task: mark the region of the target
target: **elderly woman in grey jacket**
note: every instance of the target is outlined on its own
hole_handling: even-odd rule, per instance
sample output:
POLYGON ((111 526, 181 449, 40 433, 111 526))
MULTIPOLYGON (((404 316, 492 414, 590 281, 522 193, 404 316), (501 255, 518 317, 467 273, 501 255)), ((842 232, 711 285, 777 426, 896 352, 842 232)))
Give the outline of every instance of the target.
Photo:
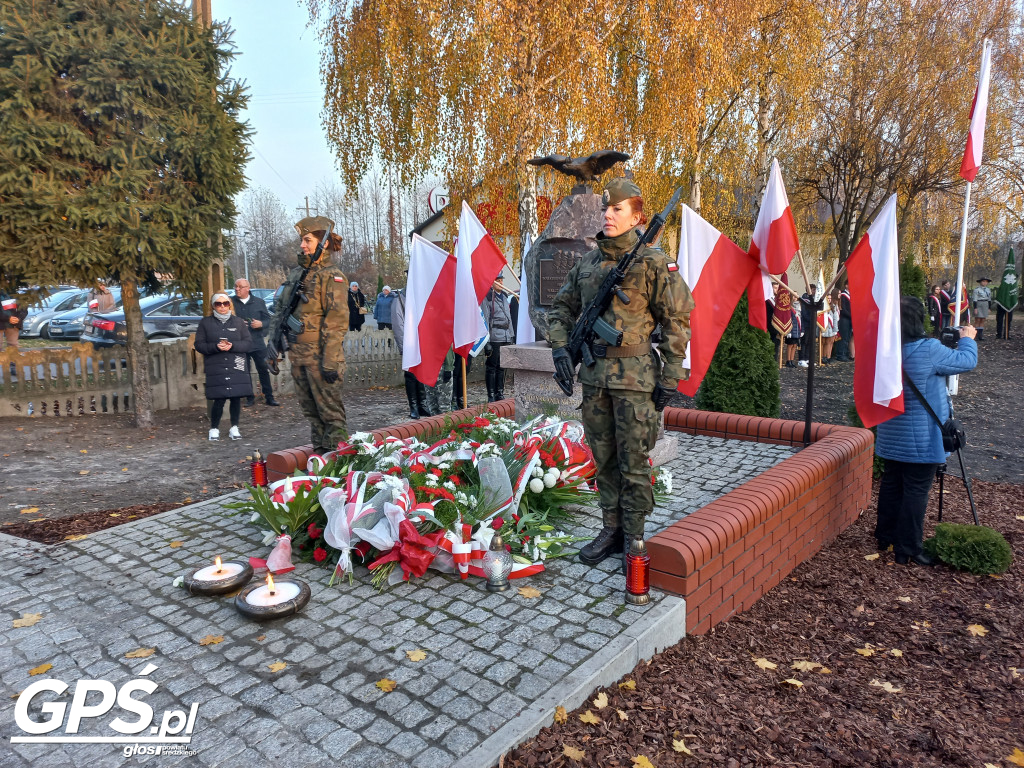
POLYGON ((489 290, 484 299, 481 306, 484 318, 487 325, 490 339, 486 349, 486 361, 485 378, 489 403, 504 399, 505 372, 501 365, 501 347, 514 342, 514 334, 512 316, 507 295, 503 290, 503 275, 499 275, 495 282, 497 284, 489 290))

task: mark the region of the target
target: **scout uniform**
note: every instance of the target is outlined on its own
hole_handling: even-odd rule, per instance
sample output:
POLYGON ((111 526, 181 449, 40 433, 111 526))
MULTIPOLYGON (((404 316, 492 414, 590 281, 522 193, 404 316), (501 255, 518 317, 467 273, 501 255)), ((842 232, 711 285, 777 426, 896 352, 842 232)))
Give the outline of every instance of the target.
POLYGON ((984 321, 988 318, 990 310, 990 304, 992 300, 992 292, 989 286, 990 278, 984 277, 977 280, 979 286, 973 290, 972 295, 973 304, 977 326, 977 333, 976 340, 983 340, 984 327, 984 321))
MULTIPOLYGON (((329 249, 325 247, 319 260, 310 267, 304 284, 307 301, 301 301, 292 315, 303 324, 303 331, 291 339, 290 355, 296 392, 302 412, 310 422, 312 447, 318 452, 336 450, 339 442, 348 437, 345 409, 341 398, 345 369, 343 342, 348 329, 349 313, 347 299, 348 281, 341 269, 332 263, 329 249), (337 379, 329 384, 322 375, 324 371, 337 371, 337 379)), ((292 268, 276 306, 275 322, 284 322, 283 313, 289 302, 309 257, 299 253, 299 266, 292 268)), ((335 223, 324 217, 306 217, 294 226, 300 237, 310 233, 326 230, 335 223)))
MULTIPOLYGON (((599 337, 592 348, 597 359, 594 367, 580 366, 579 379, 582 384, 582 418, 589 444, 593 452, 604 529, 593 544, 608 545, 607 536, 615 536, 615 542, 589 557, 586 546, 580 557, 586 562, 595 563, 611 552, 622 551, 623 533, 636 538, 643 537, 645 517, 654 509, 648 455, 655 442, 661 418, 651 397, 657 383, 673 392, 687 373, 682 366, 690 336, 689 315, 695 303, 674 262, 658 248, 648 246, 630 267, 620 288, 631 299, 628 305, 615 298, 601 317, 624 334, 620 347, 607 347, 599 337), (662 339, 656 352, 652 349, 651 335, 660 323, 662 339)), ((607 273, 639 239, 635 229, 613 238, 597 234, 598 248, 589 252, 570 270, 547 315, 552 350, 563 348, 583 308, 593 299, 607 273)), ((605 207, 641 195, 639 188, 626 178, 613 179, 604 192, 605 207)))

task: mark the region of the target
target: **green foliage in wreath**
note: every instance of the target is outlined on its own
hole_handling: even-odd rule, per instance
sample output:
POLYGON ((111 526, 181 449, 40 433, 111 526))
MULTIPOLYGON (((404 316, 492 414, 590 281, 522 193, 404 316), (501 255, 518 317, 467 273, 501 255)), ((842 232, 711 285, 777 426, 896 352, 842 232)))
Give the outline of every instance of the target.
POLYGON ((1012 549, 1002 534, 991 528, 985 526, 945 523, 941 523, 936 526, 936 535, 924 541, 924 552, 957 569, 980 575, 1004 573, 1011 565, 1013 557, 1012 549))

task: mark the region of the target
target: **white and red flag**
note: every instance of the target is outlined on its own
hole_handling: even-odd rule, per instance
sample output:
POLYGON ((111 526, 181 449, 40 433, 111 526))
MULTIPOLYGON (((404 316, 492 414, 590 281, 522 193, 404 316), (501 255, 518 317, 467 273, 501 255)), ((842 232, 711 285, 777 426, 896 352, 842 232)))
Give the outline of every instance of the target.
POLYGON ((888 200, 846 262, 850 298, 853 332, 857 347, 854 377, 854 398, 858 414, 866 427, 872 427, 904 412, 902 364, 899 274, 896 220, 897 197, 894 193, 888 200))
POLYGON ((768 275, 785 273, 800 246, 795 223, 789 204, 777 159, 773 159, 768 181, 763 194, 762 202, 755 225, 748 253, 760 264, 760 269, 750 279, 748 288, 749 324, 767 331, 766 300, 771 300, 774 288, 768 275))
POLYGON ((693 397, 704 378, 721 337, 739 300, 755 272, 759 271, 756 262, 736 244, 687 206, 683 204, 678 261, 681 275, 690 289, 695 305, 690 317, 691 336, 683 366, 689 369, 689 378, 680 382, 678 391, 693 397))
POLYGON ((467 357, 472 346, 488 332, 480 308, 485 295, 507 263, 502 252, 467 203, 463 201, 459 224, 459 232, 455 247, 456 270, 453 333, 456 354, 467 357))
POLYGON ((991 73, 991 53, 992 45, 991 41, 986 40, 983 46, 983 52, 978 86, 972 104, 970 116, 970 124, 965 151, 962 161, 960 172, 960 176, 969 182, 973 182, 981 165, 989 88, 991 73))
POLYGON ((405 303, 402 366, 426 386, 435 386, 447 351, 452 345, 456 279, 456 258, 415 233, 412 240, 405 303))

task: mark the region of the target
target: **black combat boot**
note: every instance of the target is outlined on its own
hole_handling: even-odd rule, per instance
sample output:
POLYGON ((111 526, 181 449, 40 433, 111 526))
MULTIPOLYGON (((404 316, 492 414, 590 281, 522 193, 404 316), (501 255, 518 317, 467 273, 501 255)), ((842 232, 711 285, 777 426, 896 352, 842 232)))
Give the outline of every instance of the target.
POLYGON ((496 393, 496 369, 489 366, 485 368, 485 381, 487 392, 488 402, 494 402, 498 399, 496 393))
POLYGON ((410 418, 416 420, 420 418, 417 389, 418 383, 414 376, 407 372, 404 375, 405 388, 410 411, 410 418))
POLYGON ((611 555, 623 552, 623 530, 619 527, 604 526, 593 540, 579 550, 579 559, 584 563, 590 565, 596 565, 611 555))
POLYGON ((431 407, 430 400, 427 393, 427 389, 424 384, 417 382, 417 398, 420 416, 425 417, 432 416, 437 414, 431 407))
POLYGON ((976 341, 982 341, 984 337, 984 328, 977 328, 976 331, 976 341))
POLYGON ((504 388, 506 371, 502 368, 496 369, 495 384, 495 400, 498 401, 505 399, 504 388))

